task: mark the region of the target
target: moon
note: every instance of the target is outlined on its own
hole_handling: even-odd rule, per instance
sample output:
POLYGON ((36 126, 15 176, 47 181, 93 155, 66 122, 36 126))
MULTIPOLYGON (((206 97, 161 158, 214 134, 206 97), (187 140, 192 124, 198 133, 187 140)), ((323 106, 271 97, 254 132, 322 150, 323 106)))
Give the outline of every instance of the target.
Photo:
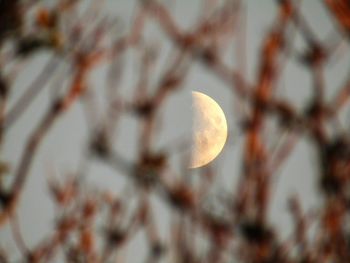
POLYGON ((193 128, 192 132, 193 140, 191 155, 191 160, 189 168, 197 168, 206 165, 215 159, 223 149, 227 138, 227 124, 224 112, 215 100, 201 92, 193 91, 192 94, 193 120, 193 128))

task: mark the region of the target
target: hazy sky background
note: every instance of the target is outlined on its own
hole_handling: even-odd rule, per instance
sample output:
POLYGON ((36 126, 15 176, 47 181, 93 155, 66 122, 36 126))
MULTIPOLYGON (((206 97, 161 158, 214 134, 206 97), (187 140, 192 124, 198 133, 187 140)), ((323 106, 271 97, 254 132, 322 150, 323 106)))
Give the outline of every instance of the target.
MULTIPOLYGON (((40 240, 47 231, 51 229, 54 209, 47 190, 47 173, 52 171, 53 167, 57 175, 63 176, 68 173, 76 171, 79 166, 80 157, 86 144, 88 131, 81 103, 76 103, 71 110, 56 123, 41 145, 32 167, 22 198, 18 215, 25 239, 28 244, 33 244, 40 240)), ((191 126, 189 110, 191 90, 198 90, 210 96, 219 103, 226 115, 229 128, 233 133, 223 151, 213 164, 217 168, 219 179, 215 188, 232 191, 240 174, 240 162, 242 154, 242 136, 238 136, 237 118, 234 111, 232 94, 224 84, 201 65, 194 63, 184 84, 184 89, 166 102, 165 109, 162 119, 162 131, 156 144, 160 147, 187 133, 191 126)), ((307 140, 302 139, 282 169, 274 187, 270 213, 271 222, 280 226, 283 237, 287 236, 291 229, 291 219, 288 213, 286 203, 287 197, 295 193, 299 194, 305 207, 316 205, 319 197, 314 183, 315 173, 313 169, 315 158, 307 140)), ((250 82, 254 83, 256 79, 256 69, 262 38, 269 29, 275 16, 276 5, 274 0, 249 0, 244 2, 246 9, 246 42, 247 74, 250 82)), ((14 164, 18 162, 28 135, 38 123, 49 105, 52 87, 49 87, 39 95, 21 118, 6 135, 3 151, 3 158, 14 164)), ((311 81, 309 72, 300 66, 295 59, 290 59, 278 86, 278 95, 294 101, 301 109, 310 97, 311 81)), ((303 0, 302 11, 310 24, 320 38, 336 39, 337 35, 327 13, 320 2, 316 0, 303 0)), ((50 56, 46 53, 41 53, 33 57, 15 82, 10 107, 16 102, 27 86, 40 72, 45 62, 50 56)), ((123 117, 115 146, 116 150, 121 149, 126 158, 132 159, 136 149, 137 122, 132 116, 123 117)), ((123 177, 116 175, 115 171, 98 162, 92 162, 87 176, 93 185, 107 187, 113 191, 121 189, 124 183, 123 177)), ((197 21, 200 1, 184 0, 172 1, 166 1, 178 23, 185 29, 197 21)), ((333 95, 340 86, 348 69, 350 57, 340 56, 338 63, 327 69, 326 82, 328 95, 333 95)), ((108 0, 106 4, 106 12, 112 16, 118 16, 121 20, 125 31, 128 27, 137 1, 125 0, 108 0)), ((136 80, 137 54, 130 53, 124 58, 127 68, 121 89, 124 96, 131 99, 131 91, 136 80)), ((160 71, 166 63, 170 51, 174 48, 155 26, 151 26, 146 37, 149 41, 157 43, 161 49, 160 54, 161 63, 155 68, 160 71)), ((105 68, 101 67, 93 73, 90 79, 91 88, 98 92, 103 89, 105 68)), ((0 244, 10 251, 16 251, 9 229, 0 229, 0 244)), ((157 208, 157 221, 166 229, 169 214, 160 201, 155 200, 157 208)), ((129 253, 130 262, 140 262, 144 250, 142 236, 135 241, 134 247, 141 253, 129 253)), ((297 33, 295 44, 296 50, 301 50, 303 44, 297 33)), ((236 57, 228 54, 227 60, 236 65, 236 57)), ((104 105, 100 103, 97 115, 102 114, 104 105)), ((270 134, 271 143, 275 139, 274 134, 270 134)))

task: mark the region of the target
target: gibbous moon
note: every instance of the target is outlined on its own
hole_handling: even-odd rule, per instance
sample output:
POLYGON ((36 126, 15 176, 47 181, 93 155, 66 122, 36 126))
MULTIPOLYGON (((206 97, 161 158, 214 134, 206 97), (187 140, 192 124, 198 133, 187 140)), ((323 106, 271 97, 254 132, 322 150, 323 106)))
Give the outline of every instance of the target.
POLYGON ((202 93, 193 91, 192 93, 193 119, 193 140, 191 160, 189 168, 195 168, 203 166, 207 164, 216 158, 224 147, 227 137, 227 122, 224 113, 218 104, 210 97, 202 93))

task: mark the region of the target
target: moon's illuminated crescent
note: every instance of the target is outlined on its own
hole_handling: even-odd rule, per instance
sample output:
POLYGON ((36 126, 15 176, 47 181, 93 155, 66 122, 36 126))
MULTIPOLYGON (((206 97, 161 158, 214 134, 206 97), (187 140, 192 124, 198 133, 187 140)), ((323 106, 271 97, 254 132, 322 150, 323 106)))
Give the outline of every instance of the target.
POLYGON ((207 164, 216 158, 224 147, 227 137, 227 122, 224 113, 220 107, 211 97, 199 92, 192 92, 193 106, 193 142, 190 168, 195 168, 203 166, 207 164))

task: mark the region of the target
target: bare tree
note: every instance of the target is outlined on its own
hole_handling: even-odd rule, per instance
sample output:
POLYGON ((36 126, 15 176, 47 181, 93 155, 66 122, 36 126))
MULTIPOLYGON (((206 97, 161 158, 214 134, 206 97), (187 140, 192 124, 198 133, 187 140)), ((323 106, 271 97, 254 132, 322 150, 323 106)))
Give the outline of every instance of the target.
MULTIPOLYGON (((340 112, 347 105, 350 94, 350 80, 346 79, 334 98, 328 98, 325 94, 327 87, 324 76, 342 45, 348 45, 350 29, 350 3, 346 0, 326 0, 324 5, 334 23, 334 30, 340 32, 341 37, 338 41, 320 40, 313 31, 299 8, 300 1, 286 0, 275 1, 277 7, 274 21, 262 41, 257 76, 253 82, 248 81, 244 71, 245 57, 238 53, 240 67, 231 67, 224 58, 233 42, 244 47, 241 31, 244 2, 239 0, 203 1, 202 14, 194 27, 183 29, 177 24, 166 4, 155 0, 140 0, 131 25, 124 35, 114 35, 115 19, 105 16, 102 1, 91 1, 86 9, 80 8, 83 1, 65 0, 55 1, 51 7, 40 1, 0 0, 0 134, 2 144, 14 124, 21 121, 21 116, 53 79, 59 77, 58 68, 63 62, 70 71, 64 77, 69 83, 67 89, 59 89, 42 119, 30 134, 18 163, 11 163, 11 176, 7 176, 8 164, 2 160, 0 167, 1 176, 0 193, 0 227, 10 225, 23 262, 52 262, 60 253, 66 262, 114 262, 138 232, 143 231, 147 238, 148 257, 142 260, 146 262, 265 262, 350 262, 349 202, 350 158, 349 134, 342 129, 344 125, 339 119, 340 112), (168 159, 171 148, 161 152, 154 151, 152 144, 156 139, 157 117, 167 99, 180 89, 194 62, 203 64, 210 73, 220 79, 240 103, 237 111, 244 140, 240 180, 237 188, 228 196, 212 201, 214 206, 220 206, 223 211, 217 214, 205 205, 205 198, 216 179, 216 171, 209 166, 202 170, 198 182, 190 185, 169 166, 168 159), (16 211, 33 163, 43 141, 54 125, 59 125, 59 120, 78 100, 82 102, 88 120, 93 118, 95 93, 90 90, 87 80, 93 69, 104 64, 109 68, 105 90, 109 97, 103 120, 91 122, 90 139, 82 158, 86 162, 97 159, 124 176, 137 197, 137 204, 134 208, 125 197, 101 189, 89 188, 89 183, 82 180, 85 172, 84 167, 74 176, 67 176, 63 183, 51 176, 48 184, 57 212, 55 226, 39 244, 30 247, 24 242, 17 220, 16 211), (278 229, 266 218, 271 199, 271 188, 275 177, 293 151, 297 141, 304 137, 310 138, 318 163, 317 172, 321 204, 316 211, 305 211, 298 196, 291 196, 289 206, 295 232, 288 240, 281 240, 278 229), (286 62, 294 57, 312 77, 312 99, 301 111, 293 103, 276 95, 276 90, 286 62), (140 124, 137 160, 131 163, 112 145, 121 115, 134 115, 140 124), (31 60, 34 54, 46 49, 52 56, 42 72, 30 83, 21 97, 9 108, 8 103, 13 87, 11 83, 23 69, 23 64, 31 60), (156 46, 146 41, 145 29, 146 23, 156 23, 174 47, 166 68, 154 77, 153 64, 157 61, 156 46), (138 50, 140 55, 135 96, 130 100, 125 98, 119 92, 124 65, 123 55, 129 50, 138 50), (161 240, 155 218, 155 212, 149 199, 155 193, 169 208, 174 217, 169 230, 171 240, 161 240), (268 120, 276 121, 280 142, 273 150, 265 143, 264 132, 268 120), (302 53, 296 53, 292 45, 296 33, 301 34, 306 46, 302 53), (309 229, 310 224, 317 225, 317 234, 310 238, 309 229), (156 80, 156 87, 150 87, 150 77, 156 80)), ((12 262, 14 256, 1 249, 0 262, 12 262)))

